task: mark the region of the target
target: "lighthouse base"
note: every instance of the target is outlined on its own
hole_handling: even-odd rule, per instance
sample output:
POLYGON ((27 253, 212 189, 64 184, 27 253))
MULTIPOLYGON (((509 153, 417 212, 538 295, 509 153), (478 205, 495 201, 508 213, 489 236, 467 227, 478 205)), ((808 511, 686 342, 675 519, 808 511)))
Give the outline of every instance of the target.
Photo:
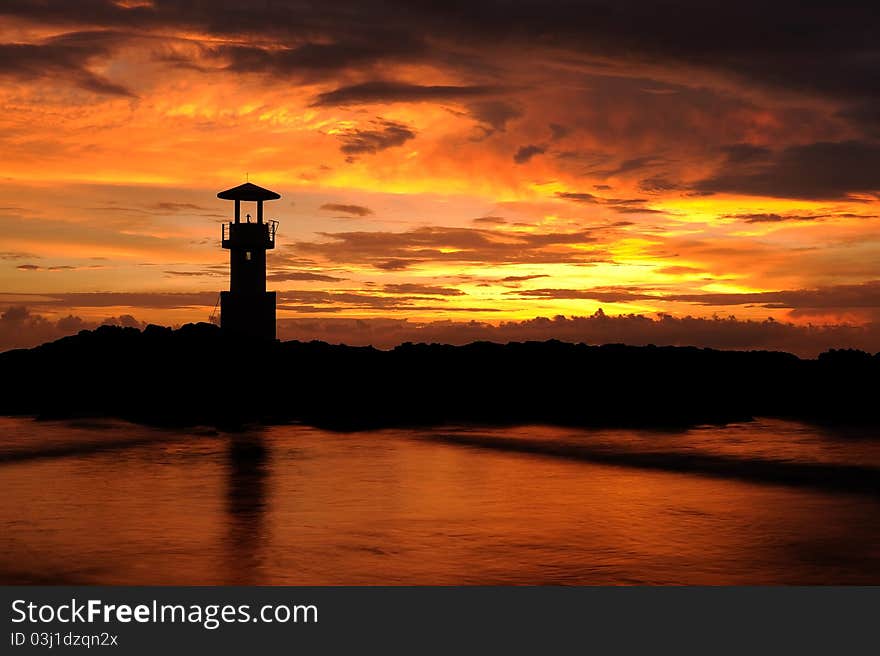
POLYGON ((221 312, 221 329, 226 333, 273 340, 276 338, 275 314, 276 302, 276 292, 243 293, 239 292, 222 291, 220 300, 221 312))

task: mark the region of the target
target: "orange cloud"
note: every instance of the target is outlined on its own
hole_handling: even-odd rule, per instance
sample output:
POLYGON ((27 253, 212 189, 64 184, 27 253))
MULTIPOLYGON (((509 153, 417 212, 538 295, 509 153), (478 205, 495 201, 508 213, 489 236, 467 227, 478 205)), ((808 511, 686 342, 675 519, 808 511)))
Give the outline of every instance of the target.
POLYGON ((466 315, 485 322, 518 321, 539 315, 592 315, 600 305, 609 313, 667 313, 678 316, 733 312, 756 319, 867 323, 877 318, 877 299, 868 292, 880 277, 880 150, 871 83, 877 46, 857 35, 876 26, 876 13, 852 10, 843 21, 834 8, 799 8, 806 18, 799 34, 779 30, 769 44, 755 26, 782 16, 776 8, 709 9, 697 1, 675 20, 634 6, 621 13, 603 1, 562 9, 546 3, 519 3, 503 15, 487 15, 478 2, 452 15, 427 5, 402 13, 358 3, 303 9, 296 3, 279 2, 243 13, 228 7, 172 2, 88 2, 88 12, 69 3, 20 1, 0 7, 0 177, 0 228, 4 233, 0 286, 11 294, 48 295, 65 301, 33 306, 53 321, 71 310, 98 321, 94 293, 113 294, 113 311, 168 322, 203 318, 223 283, 225 260, 216 236, 229 209, 213 195, 246 176, 285 195, 267 211, 281 222, 278 250, 270 255, 270 280, 281 294, 279 317, 393 317, 429 322, 466 315), (154 303, 147 299, 178 294, 191 294, 199 303, 154 303), (533 37, 537 32, 555 35, 552 43, 533 37))

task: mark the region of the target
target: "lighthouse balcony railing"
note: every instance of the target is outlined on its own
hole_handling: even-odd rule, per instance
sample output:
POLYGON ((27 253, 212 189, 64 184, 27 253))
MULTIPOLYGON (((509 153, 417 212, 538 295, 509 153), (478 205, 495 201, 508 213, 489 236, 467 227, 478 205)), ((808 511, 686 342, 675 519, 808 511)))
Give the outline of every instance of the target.
MULTIPOLYGON (((258 239, 261 241, 266 238, 268 248, 274 248, 276 234, 279 223, 277 220, 270 220, 262 224, 265 228, 265 234, 258 239)), ((221 224, 221 242, 224 247, 229 247, 233 232, 236 228, 232 221, 221 224)), ((240 223, 239 226, 255 226, 261 224, 251 223, 240 223)), ((240 233, 236 236, 236 241, 245 236, 240 233)), ((253 233, 250 233, 248 241, 254 237, 253 233)), ((247 230, 253 230, 252 228, 247 230)))

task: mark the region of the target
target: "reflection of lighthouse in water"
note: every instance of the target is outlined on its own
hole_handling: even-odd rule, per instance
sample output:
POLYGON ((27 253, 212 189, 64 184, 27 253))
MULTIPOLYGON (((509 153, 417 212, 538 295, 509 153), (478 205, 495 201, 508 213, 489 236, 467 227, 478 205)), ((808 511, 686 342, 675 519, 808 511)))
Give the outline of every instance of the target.
POLYGON ((221 328, 226 332, 268 339, 275 339, 275 292, 266 291, 266 251, 275 247, 276 220, 265 222, 263 218, 263 201, 280 199, 281 195, 248 182, 228 190, 218 193, 218 198, 235 201, 234 221, 222 225, 222 247, 230 250, 230 290, 221 292, 221 328), (246 221, 241 222, 241 201, 256 202, 256 220, 252 221, 250 213, 246 215, 246 221))
POLYGON ((267 479, 269 472, 269 453, 259 433, 235 435, 230 441, 226 465, 227 473, 226 508, 227 528, 225 542, 227 564, 224 570, 224 583, 230 585, 255 585, 264 580, 262 568, 267 536, 265 516, 268 502, 267 479))

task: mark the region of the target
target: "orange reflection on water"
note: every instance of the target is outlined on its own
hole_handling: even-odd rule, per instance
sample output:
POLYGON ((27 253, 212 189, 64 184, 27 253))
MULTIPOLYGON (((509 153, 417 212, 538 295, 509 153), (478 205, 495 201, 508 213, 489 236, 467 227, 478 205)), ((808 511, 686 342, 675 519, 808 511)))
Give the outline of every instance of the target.
MULTIPOLYGON (((538 428, 419 431, 392 430, 345 434, 291 426, 238 435, 172 433, 119 424, 77 427, 62 423, 3 418, 4 442, 0 457, 5 493, 0 501, 0 580, 7 582, 158 584, 583 584, 880 583, 880 502, 871 496, 734 480, 722 477, 591 463, 588 459, 509 450, 510 442, 526 439, 591 441, 620 449, 690 447, 710 452, 726 445, 773 444, 767 431, 811 433, 813 444, 833 444, 835 439, 803 425, 771 422, 666 434, 538 428), (491 445, 475 447, 445 439, 448 435, 489 437, 491 445)), ((846 440, 851 458, 864 463, 877 451, 871 440, 846 440)), ((799 457, 807 458, 812 447, 803 446, 799 457)))

